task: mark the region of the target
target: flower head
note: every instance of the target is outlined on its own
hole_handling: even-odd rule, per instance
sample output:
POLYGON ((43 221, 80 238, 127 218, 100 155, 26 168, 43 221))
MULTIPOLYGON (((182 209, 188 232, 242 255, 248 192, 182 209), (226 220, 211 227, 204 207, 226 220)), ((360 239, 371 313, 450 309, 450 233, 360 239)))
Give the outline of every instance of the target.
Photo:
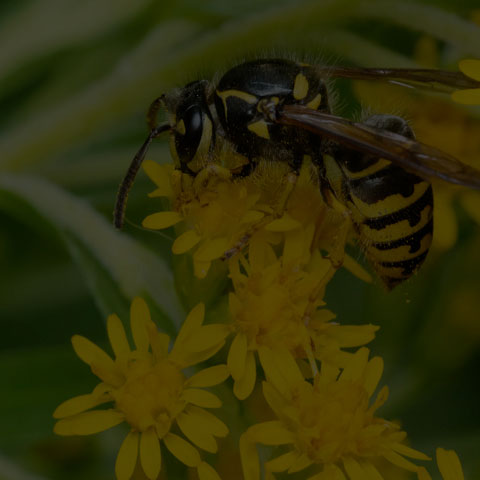
POLYGON ((338 369, 323 365, 321 370, 312 383, 305 381, 293 357, 286 351, 262 349, 260 354, 267 379, 263 386, 265 398, 278 419, 251 426, 241 438, 241 455, 246 480, 258 479, 258 459, 253 448, 255 443, 289 446, 287 452, 266 463, 265 469, 273 479, 273 472, 284 472, 293 473, 311 467, 314 472, 308 480, 321 480, 333 478, 355 480, 377 478, 383 478, 374 465, 375 460, 383 458, 403 469, 416 472, 419 467, 405 457, 428 460, 427 456, 402 444, 406 435, 397 425, 376 416, 375 412, 387 399, 388 391, 385 386, 371 403, 371 399, 382 373, 383 363, 379 356, 368 360, 368 350, 362 347, 349 361, 340 374, 338 369))
POLYGON ((230 348, 227 363, 234 382, 234 392, 239 399, 246 398, 253 390, 256 378, 256 367, 255 354, 263 348, 272 349, 281 347, 301 360, 307 358, 311 361, 315 358, 337 366, 343 366, 349 354, 341 350, 341 348, 363 345, 373 339, 377 327, 372 325, 356 326, 342 326, 332 321, 336 316, 324 307, 323 295, 326 285, 336 271, 330 260, 322 257, 318 251, 311 254, 310 262, 302 268, 295 264, 287 264, 284 257, 278 258, 272 249, 264 246, 257 253, 254 241, 250 247, 249 262, 244 257, 230 261, 230 275, 235 290, 229 295, 229 303, 232 325, 235 335, 230 348))
MULTIPOLYGON (((470 89, 458 90, 452 93, 453 100, 459 103, 466 104, 472 104, 476 105, 480 104, 480 88, 470 89)), ((459 68, 466 76, 470 77, 475 80, 480 81, 480 60, 472 59, 466 59, 459 62, 459 68)))
POLYGON ((155 213, 144 219, 143 226, 152 229, 163 229, 177 224, 180 233, 173 244, 172 250, 175 255, 192 251, 195 276, 202 278, 206 276, 212 261, 220 258, 246 234, 252 226, 262 220, 265 214, 258 203, 260 195, 251 181, 232 182, 230 172, 217 165, 210 165, 204 169, 194 178, 177 170, 173 170, 171 165, 160 166, 154 162, 148 161, 143 164, 147 173, 157 185, 157 189, 149 195, 153 197, 165 197, 169 199, 172 210, 155 213))
POLYGON ((202 388, 219 384, 228 377, 226 365, 219 365, 202 370, 188 378, 182 370, 209 358, 223 346, 228 329, 220 324, 203 326, 204 308, 201 303, 191 311, 184 323, 173 346, 169 351, 170 338, 165 334, 159 332, 150 318, 148 307, 142 299, 137 297, 133 301, 131 307, 131 327, 135 348, 131 349, 121 320, 115 315, 109 316, 107 324, 109 340, 115 355, 115 360, 89 340, 77 335, 71 339, 77 355, 91 367, 93 373, 100 378, 101 382, 92 393, 75 397, 61 404, 54 412, 54 416, 58 421, 53 430, 60 435, 86 435, 99 432, 124 422, 130 426, 130 431, 121 445, 116 464, 116 475, 118 480, 128 480, 132 475, 138 458, 145 474, 151 480, 156 479, 161 469, 161 455, 160 440, 171 453, 186 465, 197 468, 201 479, 216 480, 218 476, 211 466, 202 460, 196 446, 211 453, 217 451, 216 437, 223 437, 228 433, 227 426, 204 408, 218 408, 222 403, 215 395, 202 388), (187 439, 170 431, 175 423, 187 439), (113 404, 111 408, 99 410, 91 410, 105 403, 113 404))

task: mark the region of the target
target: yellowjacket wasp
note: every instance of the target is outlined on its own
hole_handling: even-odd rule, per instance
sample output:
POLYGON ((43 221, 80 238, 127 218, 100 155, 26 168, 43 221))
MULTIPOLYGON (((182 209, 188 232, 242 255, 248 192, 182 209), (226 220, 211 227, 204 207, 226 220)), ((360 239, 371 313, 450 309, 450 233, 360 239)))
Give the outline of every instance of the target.
POLYGON ((478 87, 479 83, 459 73, 435 70, 320 67, 282 59, 262 59, 242 63, 227 71, 216 83, 206 80, 199 80, 161 96, 151 104, 147 117, 151 132, 135 157, 120 187, 114 213, 114 223, 117 228, 122 228, 127 196, 150 143, 166 131, 170 131, 171 149, 178 169, 192 176, 214 159, 226 144, 241 159, 240 166, 232 170, 233 178, 249 175, 255 168, 259 160, 265 158, 288 163, 297 172, 305 155, 309 155, 318 171, 320 188, 327 205, 334 198, 348 210, 357 234, 367 243, 366 252, 377 273, 389 289, 410 277, 423 262, 430 248, 433 230, 433 196, 429 178, 440 178, 446 181, 480 189, 480 172, 431 146, 416 141, 412 130, 402 118, 390 115, 373 115, 360 124, 331 114, 326 83, 326 78, 381 79, 413 86, 424 86, 437 90, 478 87), (156 125, 157 113, 162 107, 168 112, 168 123, 156 125))

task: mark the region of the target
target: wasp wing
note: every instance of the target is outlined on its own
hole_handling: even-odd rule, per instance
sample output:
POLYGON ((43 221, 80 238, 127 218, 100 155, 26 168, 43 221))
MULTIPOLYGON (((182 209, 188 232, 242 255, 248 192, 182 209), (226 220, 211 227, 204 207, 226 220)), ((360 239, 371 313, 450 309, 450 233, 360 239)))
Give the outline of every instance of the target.
POLYGON ((480 82, 464 75, 462 72, 457 72, 429 69, 387 68, 371 68, 339 67, 333 66, 331 67, 319 67, 318 70, 321 75, 332 78, 344 78, 366 80, 382 80, 411 87, 426 88, 430 90, 449 93, 458 89, 465 89, 480 88, 480 82))
POLYGON ((449 182, 480 189, 480 171, 461 162, 455 158, 433 147, 392 132, 377 129, 333 115, 316 111, 300 105, 285 105, 278 113, 276 122, 285 125, 292 125, 312 132, 320 136, 327 137, 354 150, 366 153, 379 158, 384 158, 420 176, 430 178, 439 178, 449 182))

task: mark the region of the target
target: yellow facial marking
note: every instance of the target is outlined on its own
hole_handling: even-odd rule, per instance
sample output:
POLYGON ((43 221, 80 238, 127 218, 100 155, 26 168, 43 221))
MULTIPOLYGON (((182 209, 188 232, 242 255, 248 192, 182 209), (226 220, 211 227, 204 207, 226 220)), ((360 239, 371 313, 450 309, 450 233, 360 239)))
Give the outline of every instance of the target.
POLYGON ((175 128, 176 132, 182 134, 180 135, 185 135, 186 131, 185 123, 184 123, 183 119, 177 123, 175 128))
POLYGON ((311 100, 305 106, 314 110, 317 110, 321 103, 322 97, 323 96, 319 93, 311 100))
POLYGON ((258 136, 264 138, 268 140, 270 139, 270 137, 267 124, 262 120, 256 122, 255 123, 249 124, 247 128, 258 136))
POLYGON ((296 100, 300 100, 306 97, 308 93, 309 84, 307 78, 301 73, 300 73, 296 76, 294 84, 293 95, 296 100))
POLYGON ((212 123, 208 117, 209 116, 205 116, 204 119, 201 139, 200 140, 199 145, 192 159, 188 164, 188 166, 192 171, 197 172, 201 170, 205 165, 208 160, 208 154, 210 146, 212 140, 213 128, 212 123))

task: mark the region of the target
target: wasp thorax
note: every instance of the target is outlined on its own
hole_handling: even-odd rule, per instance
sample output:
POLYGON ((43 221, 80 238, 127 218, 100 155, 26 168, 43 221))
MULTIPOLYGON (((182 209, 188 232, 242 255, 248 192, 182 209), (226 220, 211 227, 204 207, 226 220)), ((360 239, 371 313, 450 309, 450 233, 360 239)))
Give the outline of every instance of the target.
POLYGON ((192 82, 182 89, 172 91, 165 96, 165 105, 169 114, 169 122, 172 128, 171 133, 170 147, 172 155, 181 170, 186 173, 195 174, 204 166, 206 160, 213 149, 214 141, 214 131, 212 123, 212 117, 207 100, 208 81, 203 80, 192 82))

